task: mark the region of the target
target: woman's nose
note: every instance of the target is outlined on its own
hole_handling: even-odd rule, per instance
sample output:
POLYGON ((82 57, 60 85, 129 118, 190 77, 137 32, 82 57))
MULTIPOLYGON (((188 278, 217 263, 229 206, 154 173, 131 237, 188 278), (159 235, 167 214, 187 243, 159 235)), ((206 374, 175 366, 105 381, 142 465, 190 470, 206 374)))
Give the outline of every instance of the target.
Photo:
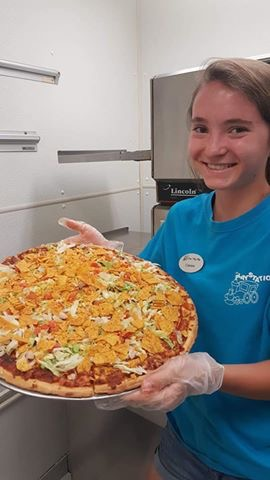
POLYGON ((207 138, 207 140, 205 148, 205 153, 209 156, 211 157, 216 156, 222 156, 226 154, 227 150, 227 148, 223 138, 219 136, 215 135, 212 135, 207 138))

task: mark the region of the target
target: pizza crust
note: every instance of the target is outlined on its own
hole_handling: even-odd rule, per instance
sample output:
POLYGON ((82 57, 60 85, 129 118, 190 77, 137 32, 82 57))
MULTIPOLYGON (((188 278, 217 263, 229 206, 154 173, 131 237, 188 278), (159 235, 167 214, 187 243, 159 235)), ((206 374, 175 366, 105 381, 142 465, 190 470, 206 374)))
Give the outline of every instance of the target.
POLYGON ((139 377, 141 378, 131 379, 126 379, 118 385, 112 388, 109 384, 95 385, 94 390, 95 390, 95 394, 114 394, 121 393, 132 390, 141 386, 144 376, 139 377))
POLYGON ((191 349, 196 339, 198 331, 198 319, 197 315, 194 309, 194 317, 192 321, 191 320, 188 329, 188 336, 183 346, 186 354, 187 353, 191 350, 191 349))
POLYGON ((143 380, 144 376, 137 379, 126 379, 115 387, 111 387, 109 384, 95 385, 95 387, 68 387, 59 385, 55 382, 51 383, 46 382, 35 379, 30 379, 26 380, 20 376, 14 376, 7 370, 0 366, 0 377, 9 384, 22 389, 42 393, 48 395, 53 395, 65 397, 81 398, 92 397, 96 395, 109 394, 111 395, 132 390, 139 387, 143 380))
POLYGON ((37 379, 28 379, 26 380, 22 377, 17 375, 13 376, 12 373, 0 366, 0 377, 5 380, 9 384, 27 390, 42 393, 48 395, 54 395, 66 397, 72 397, 76 398, 85 397, 91 397, 94 395, 94 391, 91 386, 83 387, 69 387, 60 385, 56 382, 52 383, 41 381, 37 379))

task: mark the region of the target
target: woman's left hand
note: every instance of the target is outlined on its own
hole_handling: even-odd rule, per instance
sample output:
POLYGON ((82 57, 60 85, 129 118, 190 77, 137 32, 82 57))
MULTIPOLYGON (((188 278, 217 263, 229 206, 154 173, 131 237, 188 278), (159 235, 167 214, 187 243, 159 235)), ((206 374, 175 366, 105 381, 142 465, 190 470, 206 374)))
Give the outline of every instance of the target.
POLYGON ((210 394, 218 390, 222 384, 224 372, 224 367, 215 361, 211 356, 203 352, 180 355, 169 360, 154 372, 147 375, 142 384, 140 390, 134 392, 115 399, 111 398, 103 400, 99 400, 95 403, 98 408, 112 410, 129 406, 149 410, 170 411, 182 403, 187 397, 191 395, 210 394))
POLYGON ((69 237, 64 240, 66 243, 83 244, 85 245, 90 244, 121 250, 123 249, 123 242, 119 241, 111 241, 105 238, 100 231, 99 231, 94 227, 82 221, 79 221, 63 217, 58 220, 58 224, 76 232, 76 235, 69 237))

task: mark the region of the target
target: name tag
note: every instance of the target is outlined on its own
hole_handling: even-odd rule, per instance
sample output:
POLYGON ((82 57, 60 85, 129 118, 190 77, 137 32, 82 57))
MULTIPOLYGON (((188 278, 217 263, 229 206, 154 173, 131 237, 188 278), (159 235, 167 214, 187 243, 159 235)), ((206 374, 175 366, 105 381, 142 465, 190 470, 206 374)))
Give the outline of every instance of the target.
POLYGON ((193 273, 198 271, 202 269, 204 262, 203 258, 199 255, 195 253, 189 253, 182 256, 179 260, 179 268, 183 271, 187 273, 193 273))

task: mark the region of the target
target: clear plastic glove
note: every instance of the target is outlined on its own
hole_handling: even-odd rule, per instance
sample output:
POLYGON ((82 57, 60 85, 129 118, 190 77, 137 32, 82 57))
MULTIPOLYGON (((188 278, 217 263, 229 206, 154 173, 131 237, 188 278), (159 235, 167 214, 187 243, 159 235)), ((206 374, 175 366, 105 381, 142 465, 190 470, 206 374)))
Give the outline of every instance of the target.
POLYGON ((83 244, 89 244, 91 243, 97 245, 116 249, 123 250, 124 243, 120 241, 110 241, 105 238, 97 229, 90 225, 82 221, 78 221, 71 219, 62 217, 58 220, 58 224, 65 227, 69 229, 77 232, 77 234, 68 238, 64 240, 66 243, 83 244))
POLYGON ((171 411, 183 402, 189 396, 193 395, 210 394, 220 389, 223 381, 224 370, 224 366, 216 362, 209 354, 203 352, 180 355, 169 360, 154 372, 146 375, 139 391, 122 396, 99 400, 95 402, 97 408, 112 410, 129 406, 148 410, 171 411))

